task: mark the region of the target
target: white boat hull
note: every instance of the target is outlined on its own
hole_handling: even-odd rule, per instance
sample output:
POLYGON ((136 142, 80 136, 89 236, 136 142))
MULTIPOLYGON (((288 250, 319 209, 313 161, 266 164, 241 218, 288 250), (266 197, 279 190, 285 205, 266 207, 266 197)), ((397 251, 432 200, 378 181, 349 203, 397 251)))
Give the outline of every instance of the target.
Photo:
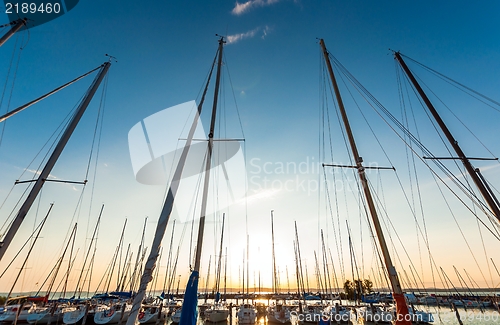
POLYGON ((46 324, 50 322, 51 323, 55 324, 59 323, 62 318, 62 314, 60 310, 55 312, 52 315, 49 308, 43 311, 30 313, 27 318, 27 322, 31 324, 46 324))
POLYGON ((205 310, 204 314, 205 316, 205 321, 211 322, 214 323, 226 321, 229 315, 229 310, 224 308, 220 309, 209 309, 205 310))
POLYGON ((66 309, 63 313, 63 323, 69 325, 75 324, 82 320, 85 314, 85 307, 81 308, 73 307, 74 308, 69 309, 71 308, 66 309))
POLYGON ((237 315, 239 325, 240 324, 255 324, 256 320, 256 312, 254 308, 250 307, 242 307, 238 310, 237 315))
POLYGON ((164 320, 166 318, 166 314, 164 310, 159 311, 159 308, 155 308, 151 309, 149 308, 144 311, 145 312, 140 312, 138 316, 138 322, 141 324, 156 323, 160 316, 160 320, 164 320))
POLYGON ((129 306, 127 306, 123 312, 121 308, 117 311, 113 306, 109 309, 100 311, 95 313, 94 318, 95 325, 96 324, 100 325, 109 324, 115 324, 120 322, 121 321, 122 323, 127 321, 130 312, 130 308, 126 308, 129 306))

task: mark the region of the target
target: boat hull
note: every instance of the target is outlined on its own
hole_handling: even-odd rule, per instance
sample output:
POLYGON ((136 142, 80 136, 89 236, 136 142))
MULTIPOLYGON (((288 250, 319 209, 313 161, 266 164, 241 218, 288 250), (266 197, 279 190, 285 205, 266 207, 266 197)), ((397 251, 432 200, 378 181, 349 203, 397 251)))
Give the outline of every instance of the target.
POLYGON ((205 311, 204 318, 206 322, 216 323, 221 322, 227 321, 227 319, 229 315, 229 310, 227 309, 208 309, 206 310, 205 311))
POLYGON ((243 307, 238 310, 237 314, 238 320, 238 324, 255 324, 256 320, 256 310, 250 307, 243 307))
POLYGON ((139 313, 138 318, 138 322, 141 324, 145 324, 156 323, 158 319, 159 320, 165 320, 166 316, 165 310, 161 310, 161 311, 157 308, 151 308, 153 309, 148 308, 143 312, 139 313))
POLYGON ((95 324, 99 325, 110 324, 115 324, 121 322, 126 322, 127 319, 129 315, 130 309, 131 308, 126 308, 122 312, 122 309, 116 310, 118 308, 112 308, 105 310, 100 311, 95 313, 94 318, 94 320, 95 324))
POLYGON ((63 316, 63 314, 59 311, 52 314, 51 314, 50 310, 43 310, 45 311, 30 313, 27 318, 27 322, 31 324, 43 324, 52 323, 56 324, 60 322, 63 316))

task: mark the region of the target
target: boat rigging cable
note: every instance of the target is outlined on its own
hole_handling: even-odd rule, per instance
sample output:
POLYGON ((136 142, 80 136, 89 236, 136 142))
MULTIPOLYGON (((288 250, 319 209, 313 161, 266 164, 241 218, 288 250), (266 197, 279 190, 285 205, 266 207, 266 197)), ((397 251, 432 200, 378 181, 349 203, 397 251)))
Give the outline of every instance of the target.
MULTIPOLYGON (((359 90, 360 88, 364 92, 370 97, 371 95, 361 86, 359 84, 348 72, 347 73, 343 72, 346 74, 347 74, 350 79, 355 83, 356 83, 355 87, 359 90), (354 81, 352 80, 354 79, 354 81)), ((479 219, 475 213, 471 210, 476 217, 479 223, 480 222, 494 235, 498 240, 498 238, 483 222, 479 219)), ((408 142, 403 139, 402 139, 413 152, 415 152, 413 148, 410 147, 412 146, 408 146, 408 142)), ((425 242, 428 249, 429 249, 428 245, 428 241, 424 239, 425 242)), ((372 97, 373 102, 377 104, 378 105, 379 103, 375 100, 372 97)), ((342 67, 338 69, 344 69, 346 72, 345 68, 342 67)), ((433 175, 435 178, 436 174, 433 172, 434 173, 433 175)), ((405 195, 405 196, 408 202, 408 200, 406 194, 405 195)), ((411 139, 411 136, 409 135, 407 136, 411 139)), ((392 118, 391 115, 387 114, 388 115, 392 118)), ((402 127, 403 131, 405 131, 404 127, 403 129, 402 127)), ((400 182, 399 178, 398 176, 398 181, 400 182)), ((474 253, 473 255, 473 256, 475 260, 474 253)), ((418 146, 418 144, 420 143, 416 142, 418 146)), ((426 236, 422 236, 425 238, 426 238, 426 236)), ((372 106, 373 108, 373 105, 369 105, 372 106)), ((441 177, 440 179, 442 180, 441 177)), ((392 222, 391 225, 392 227, 392 222)), ((477 265, 477 260, 476 263, 477 265)), ((484 274, 483 277, 484 279, 484 274)), ((339 63, 338 65, 340 65, 339 63)), ((408 133, 409 134, 409 130, 408 133)), ((366 98, 365 99, 366 101, 366 98)), ((385 119, 384 120, 385 122, 385 119)), ((392 127, 391 128, 392 130, 392 127)), ((456 197, 456 194, 455 195, 456 197)), ((470 208, 469 209, 470 211, 470 208)), ((470 251, 470 248, 469 249, 470 251)), ((471 252, 472 254, 472 251, 471 252)), ((431 258, 432 260, 432 257, 431 258)))
MULTIPOLYGON (((416 149, 409 145, 400 133, 398 133, 394 127, 384 116, 385 115, 398 128, 417 145, 417 147, 429 156, 433 157, 434 155, 389 111, 362 85, 357 81, 341 63, 337 61, 335 57, 329 54, 330 57, 339 70, 348 77, 351 83, 360 93, 368 104, 382 119, 391 129, 429 169, 443 184, 478 220, 496 239, 500 241, 500 236, 494 233, 478 216, 469 206, 446 182, 443 178, 439 176, 435 170, 431 168, 429 164, 416 151, 416 149)), ((432 159, 436 164, 450 179, 456 185, 473 201, 475 205, 485 207, 484 203, 475 199, 476 197, 468 191, 467 187, 442 164, 438 160, 432 159)), ((487 217, 489 218, 494 217, 488 212, 487 217)))
MULTIPOLYGON (((465 168, 474 182, 490 209, 494 216, 500 221, 500 208, 494 194, 488 191, 478 175, 479 169, 473 167, 470 162, 470 158, 466 156, 449 130, 444 123, 434 107, 408 67, 398 52, 395 52, 394 55, 404 71, 406 75, 426 105, 429 111, 432 115, 456 153, 458 157, 457 159, 461 160, 465 168)), ((439 158, 432 156, 431 160, 439 158)), ((473 196, 475 196, 472 190, 469 190, 473 196)))
MULTIPOLYGON (((26 24, 28 20, 27 18, 20 18, 14 21, 13 21, 8 24, 0 25, 0 28, 4 28, 10 26, 12 26, 9 31, 3 35, 0 39, 0 47, 17 32, 24 26, 26 26, 26 24)), ((29 35, 29 28, 28 30, 28 37, 29 35)))
POLYGON ((0 278, 2 278, 18 256, 24 248, 32 239, 34 235, 34 234, 38 232, 40 227, 43 227, 45 220, 45 218, 44 218, 33 231, 26 241, 25 242, 12 259, 10 263, 8 264, 4 270, 0 275, 0 278))
MULTIPOLYGON (((429 258, 429 264, 431 268, 431 275, 434 287, 436 287, 435 277, 430 254, 428 235, 421 193, 419 184, 419 180, 416 165, 415 156, 409 150, 408 146, 405 146, 405 150, 408 168, 408 175, 410 182, 410 187, 412 199, 412 210, 416 211, 416 207, 414 200, 412 177, 412 171, 410 167, 410 161, 409 157, 411 157, 412 164, 415 177, 415 184, 417 192, 423 227, 423 239, 426 244, 429 258)), ((402 110, 403 122, 405 122, 405 126, 409 131, 409 126, 408 115, 404 99, 403 84, 400 77, 400 69, 396 69, 396 75, 398 87, 398 93, 400 102, 400 106, 402 110)), ((421 271, 424 275, 423 266, 420 242, 418 234, 418 228, 419 226, 416 214, 416 212, 414 218, 416 227, 421 271)), ((416 123, 415 123, 417 138, 420 139, 419 129, 416 123)), ((412 116, 414 114, 411 102, 409 102, 412 116)), ((408 96, 408 88, 406 83, 404 84, 407 96, 408 96)), ((412 147, 412 142, 405 137, 405 140, 408 140, 408 145, 412 147)), ((397 66, 396 61, 395 64, 397 66)))
POLYGON ((97 244, 97 234, 99 227, 102 214, 104 207, 104 203, 101 207, 99 215, 92 236, 91 240, 89 244, 87 252, 85 256, 80 274, 75 287, 75 292, 74 290, 73 296, 80 296, 81 294, 81 289, 80 284, 83 274, 84 273, 88 258, 91 252, 92 246, 97 244))
POLYGON ((7 296, 7 300, 9 299, 18 280, 27 262, 31 252, 34 247, 37 240, 50 213, 54 204, 51 204, 49 209, 45 217, 42 221, 41 225, 29 249, 26 257, 21 266, 20 270, 17 275, 7 296))
MULTIPOLYGON (((477 139, 477 137, 439 97, 421 80, 419 83, 402 58, 399 52, 394 52, 395 57, 405 74, 407 78, 412 84, 415 94, 418 93, 417 98, 422 99, 425 103, 428 110, 424 110, 449 153, 450 157, 441 158, 439 157, 433 157, 430 159, 452 159, 455 165, 460 171, 462 176, 467 184, 467 189, 475 195, 472 188, 466 173, 460 167, 457 160, 461 160, 465 169, 478 189, 494 215, 500 220, 500 204, 486 181, 478 169, 473 167, 470 162, 471 159, 490 160, 498 160, 498 158, 474 158, 466 157, 462 150, 444 123, 436 110, 419 84, 423 84, 439 101, 447 110, 451 112, 456 119, 477 139), (458 158, 454 158, 437 126, 433 123, 434 119, 444 135, 457 154, 458 158), (432 120, 429 113, 433 116, 432 120)), ((487 261, 487 255, 480 227, 478 227, 484 254, 487 261)), ((479 140, 480 144, 489 152, 493 155, 489 149, 479 140)), ((494 227, 500 225, 489 218, 490 221, 494 227)), ((481 210, 487 215, 486 207, 480 206, 481 210)), ((491 276, 491 270, 488 262, 487 265, 491 276)), ((478 97, 465 92, 476 99, 478 97)), ((477 262, 472 251, 469 247, 475 261, 477 262)), ((481 273, 486 283, 487 283, 483 273, 481 273)), ((449 82, 449 77, 445 81, 449 82)), ((443 79, 441 74, 439 77, 443 79)), ((467 246, 469 245, 466 240, 467 246)), ((479 198, 475 198, 479 201, 479 198)))
MULTIPOLYGON (((7 73, 4 85, 0 99, 0 108, 2 107, 4 100, 7 87, 11 73, 12 67, 14 63, 15 53, 16 55, 17 44, 20 36, 18 35, 13 49, 11 58, 9 63, 9 67, 7 73)), ((17 72, 22 51, 21 47, 17 56, 17 60, 15 63, 15 69, 9 96, 8 104, 5 109, 6 113, 9 109, 10 105, 10 100, 11 100, 17 75, 17 72)), ((2 143, 4 131, 6 126, 2 124, 2 130, 0 134, 0 148, 2 143)), ((24 38, 24 34, 22 37, 24 38)))
MULTIPOLYGON (((187 141, 182 151, 179 162, 176 168, 158 221, 152 246, 141 277, 138 291, 134 299, 133 305, 127 321, 127 325, 134 325, 136 321, 148 284, 152 277, 152 270, 154 269, 158 255, 159 248, 161 244, 170 216, 181 177, 184 165, 193 137, 197 124, 199 116, 201 112, 208 87, 210 78, 209 78, 203 93, 201 101, 197 108, 198 114, 194 119, 190 128, 187 141)), ((214 59, 210 73, 211 76, 218 55, 220 51, 218 50, 214 59)))
POLYGON ((40 174, 37 180, 34 184, 25 202, 24 202, 9 229, 2 240, 0 248, 0 261, 13 239, 15 234, 16 233, 45 182, 48 178, 54 166, 82 116, 96 91, 107 72, 111 64, 110 62, 106 62, 101 67, 100 71, 94 80, 91 86, 85 95, 84 99, 79 104, 78 109, 58 143, 40 174))

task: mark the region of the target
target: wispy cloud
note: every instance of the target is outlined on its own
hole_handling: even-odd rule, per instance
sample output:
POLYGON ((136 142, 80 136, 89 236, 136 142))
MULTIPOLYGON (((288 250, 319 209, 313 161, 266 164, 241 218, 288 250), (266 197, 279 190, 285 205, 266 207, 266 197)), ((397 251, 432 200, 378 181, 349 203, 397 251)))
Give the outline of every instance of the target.
POLYGON ((235 43, 241 40, 249 38, 252 38, 256 36, 261 35, 262 40, 263 39, 267 36, 271 29, 267 26, 263 27, 258 27, 252 30, 242 33, 235 34, 227 36, 227 44, 230 44, 235 43))
MULTIPOLYGON (((38 175, 42 174, 41 173, 41 170, 35 170, 29 169, 25 169, 25 171, 26 171, 33 174, 38 175)), ((59 178, 51 174, 48 174, 50 175, 46 178, 56 179, 60 179, 59 178)))
POLYGON ((241 15, 256 7, 262 7, 271 5, 279 2, 283 0, 249 0, 243 3, 236 2, 235 6, 232 11, 231 13, 235 15, 241 15))

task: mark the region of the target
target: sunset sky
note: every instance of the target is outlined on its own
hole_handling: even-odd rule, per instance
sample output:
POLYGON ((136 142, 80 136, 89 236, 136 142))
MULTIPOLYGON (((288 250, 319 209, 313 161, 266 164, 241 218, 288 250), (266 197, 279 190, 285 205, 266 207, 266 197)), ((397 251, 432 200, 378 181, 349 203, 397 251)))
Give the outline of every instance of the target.
MULTIPOLYGON (((322 264, 320 229, 324 234, 330 272, 333 278, 330 251, 338 280, 352 279, 346 220, 350 229, 360 276, 378 281, 380 271, 352 170, 321 168, 322 163, 350 164, 330 90, 323 91, 325 77, 318 38, 323 38, 329 51, 397 118, 406 120, 410 128, 437 157, 450 156, 429 118, 405 81, 400 91, 413 99, 402 104, 398 96, 398 73, 391 49, 402 53, 499 102, 500 72, 500 3, 495 1, 399 1, 282 0, 147 2, 106 0, 81 2, 64 16, 13 36, 0 50, 1 115, 102 64, 114 55, 103 96, 102 85, 50 175, 60 180, 81 181, 88 178, 81 205, 82 184, 47 183, 0 264, 2 272, 47 212, 51 202, 56 203, 14 292, 38 290, 59 257, 75 222, 79 223, 68 290, 73 291, 101 205, 105 204, 97 246, 95 271, 90 287, 94 292, 113 256, 126 218, 124 251, 129 243, 135 260, 145 218, 147 217, 145 244, 149 248, 168 185, 149 185, 136 180, 134 154, 129 147, 133 126, 147 129, 151 146, 155 141, 173 150, 181 146, 194 105, 180 115, 151 115, 192 100, 198 102, 217 49, 217 34, 225 36, 223 75, 216 138, 242 139, 230 169, 232 197, 220 170, 213 172, 204 245, 200 287, 204 287, 209 258, 218 255, 222 212, 227 215, 224 244, 228 252, 228 287, 241 287, 241 271, 249 236, 250 288, 261 278, 262 286, 271 287, 271 210, 274 210, 275 249, 282 290, 287 288, 287 268, 291 286, 295 287, 294 220, 298 227, 301 255, 312 287, 316 285, 314 250, 322 264), (102 125, 95 122, 100 106, 104 111, 102 125), (97 133, 90 165, 89 160, 95 129, 97 133), (158 132, 150 134, 153 123, 158 132), (329 190, 325 191, 325 171, 329 190)), ((427 249, 421 232, 425 232, 436 268, 442 267, 455 286, 461 286, 454 268, 467 280, 464 269, 480 287, 499 287, 500 277, 490 259, 500 267, 499 242, 445 186, 457 189, 439 170, 440 182, 353 88, 346 89, 347 79, 338 77, 358 148, 366 164, 397 169, 368 171, 393 259, 406 287, 416 272, 426 287, 446 286, 431 269, 427 249)), ((95 74, 0 124, 0 228, 3 235, 27 184, 13 185, 16 180, 31 179, 53 142, 52 136, 92 83, 95 74)), ((429 94, 459 143, 470 157, 497 157, 500 153, 498 128, 499 106, 490 107, 473 99, 409 61, 408 65, 435 94, 429 94)), ((192 220, 199 212, 198 173, 181 183, 182 193, 166 232, 157 288, 161 290, 173 220, 177 220, 173 251, 180 245, 178 272, 183 287, 188 277, 192 220)), ((500 188, 499 161, 472 161, 496 189, 500 188)), ((8 292, 26 254, 27 248, 0 279, 0 292, 8 292)), ((211 86, 201 117, 198 136, 207 135, 213 97, 211 86)), ((456 192, 494 233, 498 232, 498 222, 491 223, 461 192, 456 192)), ((455 175, 461 173, 450 160, 445 163, 455 175)), ((8 23, 7 15, 0 14, 0 25, 8 23)))

